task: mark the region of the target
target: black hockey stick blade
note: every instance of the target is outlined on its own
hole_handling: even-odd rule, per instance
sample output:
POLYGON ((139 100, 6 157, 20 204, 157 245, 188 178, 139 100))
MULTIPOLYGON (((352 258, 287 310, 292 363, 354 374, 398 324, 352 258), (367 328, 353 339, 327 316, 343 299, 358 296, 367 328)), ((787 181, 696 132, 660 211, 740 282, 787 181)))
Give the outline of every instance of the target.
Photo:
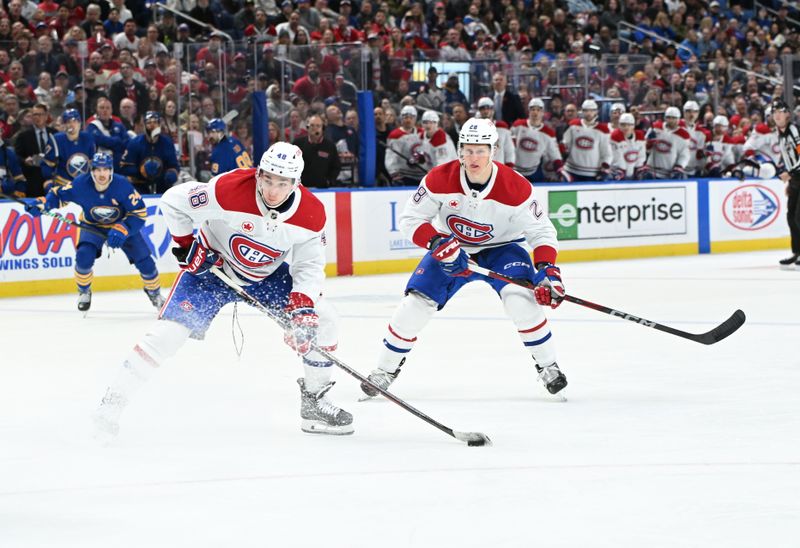
POLYGON ((488 436, 482 433, 474 432, 465 432, 453 431, 452 434, 455 438, 466 443, 469 447, 480 446, 491 446, 492 442, 488 436))
POLYGON ((700 335, 694 335, 692 339, 703 344, 709 345, 721 341, 735 332, 746 322, 746 315, 742 310, 738 309, 726 320, 721 324, 708 332, 700 335))

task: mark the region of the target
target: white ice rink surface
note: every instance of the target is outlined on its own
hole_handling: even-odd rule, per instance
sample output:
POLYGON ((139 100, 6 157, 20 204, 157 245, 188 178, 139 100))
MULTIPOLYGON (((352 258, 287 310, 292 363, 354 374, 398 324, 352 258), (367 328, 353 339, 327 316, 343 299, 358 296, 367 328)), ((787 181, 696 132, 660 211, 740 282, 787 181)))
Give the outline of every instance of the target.
MULTIPOLYGON (((536 381, 533 365, 493 292, 483 283, 470 284, 428 325, 392 391, 455 430, 486 432, 495 446, 470 449, 386 401, 355 402, 360 392, 355 381, 337 369, 333 400, 355 414, 356 434, 346 437, 312 436, 299 431, 298 361, 283 345, 280 331, 253 309, 239 307, 245 348, 239 361, 231 337, 232 306, 225 308, 202 343, 192 341, 139 392, 124 415, 118 444, 103 449, 91 439, 90 416, 122 359, 155 316, 142 292, 97 293, 86 320, 76 311, 74 295, 0 300, 0 548, 124 547, 615 547, 798 547, 800 537, 800 272, 781 272, 774 266, 781 252, 562 265, 566 287, 572 294, 689 331, 705 332, 741 307, 749 319, 739 332, 716 345, 704 346, 566 303, 550 315, 561 367, 569 378, 568 403, 555 402, 536 381)), ((401 295, 406 275, 328 279, 326 292, 341 314, 340 358, 364 373, 371 370, 387 323, 401 295)))

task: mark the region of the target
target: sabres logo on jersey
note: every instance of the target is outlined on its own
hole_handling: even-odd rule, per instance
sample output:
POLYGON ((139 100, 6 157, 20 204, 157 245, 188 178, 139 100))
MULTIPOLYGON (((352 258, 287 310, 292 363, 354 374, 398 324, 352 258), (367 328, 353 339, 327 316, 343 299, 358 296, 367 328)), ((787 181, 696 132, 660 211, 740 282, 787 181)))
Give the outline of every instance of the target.
POLYGON ((83 174, 88 173, 90 164, 88 156, 82 153, 75 153, 69 157, 66 163, 67 174, 73 178, 83 174))
POLYGON ((91 208, 90 213, 93 219, 100 224, 110 224, 116 221, 119 217, 121 212, 118 208, 107 206, 97 206, 91 208))
POLYGON ((451 215, 446 219, 447 226, 458 239, 468 244, 479 244, 487 242, 493 238, 492 231, 494 225, 488 224, 483 224, 455 215, 451 215))
POLYGON ((276 250, 237 233, 230 238, 229 245, 231 251, 235 259, 242 265, 248 268, 256 269, 271 264, 278 258, 283 255, 282 251, 276 250))

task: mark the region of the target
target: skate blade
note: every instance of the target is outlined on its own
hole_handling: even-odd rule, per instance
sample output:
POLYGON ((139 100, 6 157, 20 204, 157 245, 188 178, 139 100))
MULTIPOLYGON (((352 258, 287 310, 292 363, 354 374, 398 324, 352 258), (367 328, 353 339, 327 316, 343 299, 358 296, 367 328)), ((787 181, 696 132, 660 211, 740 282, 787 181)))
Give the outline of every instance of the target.
POLYGON ((354 433, 353 424, 340 426, 332 426, 320 421, 303 419, 301 423, 301 430, 306 433, 315 434, 340 435, 349 435, 354 433))
POLYGON ((376 396, 371 396, 364 394, 356 401, 361 402, 363 402, 372 400, 376 400, 380 399, 376 396))
POLYGON ((796 266, 793 264, 789 265, 780 265, 779 268, 780 270, 789 271, 793 271, 798 270, 796 266))

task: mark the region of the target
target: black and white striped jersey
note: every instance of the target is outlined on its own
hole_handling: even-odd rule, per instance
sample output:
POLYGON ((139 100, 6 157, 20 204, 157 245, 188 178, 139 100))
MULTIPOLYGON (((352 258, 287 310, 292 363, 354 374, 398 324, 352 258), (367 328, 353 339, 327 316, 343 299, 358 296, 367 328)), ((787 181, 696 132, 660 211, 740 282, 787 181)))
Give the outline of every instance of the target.
POLYGON ((792 175, 800 175, 800 130, 795 124, 789 123, 784 131, 779 131, 779 142, 781 154, 784 164, 785 169, 792 175))

